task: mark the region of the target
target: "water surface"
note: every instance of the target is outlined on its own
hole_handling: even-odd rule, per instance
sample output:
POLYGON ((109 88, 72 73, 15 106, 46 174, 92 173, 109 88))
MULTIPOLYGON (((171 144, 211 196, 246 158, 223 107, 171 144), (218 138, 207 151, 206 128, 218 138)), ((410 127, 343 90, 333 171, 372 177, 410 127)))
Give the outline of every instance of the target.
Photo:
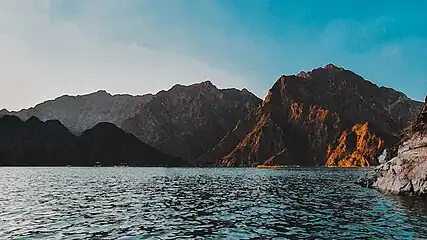
POLYGON ((427 202, 411 198, 387 197, 373 190, 360 187, 352 183, 363 173, 354 169, 305 169, 273 170, 213 168, 209 169, 145 168, 0 168, 0 239, 187 239, 356 239, 427 239, 427 202))

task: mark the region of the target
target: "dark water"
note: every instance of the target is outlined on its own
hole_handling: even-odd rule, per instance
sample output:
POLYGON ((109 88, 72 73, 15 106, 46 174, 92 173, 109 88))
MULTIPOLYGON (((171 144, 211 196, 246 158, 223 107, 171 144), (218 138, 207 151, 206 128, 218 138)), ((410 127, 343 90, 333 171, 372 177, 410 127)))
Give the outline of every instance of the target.
POLYGON ((420 239, 427 238, 427 205, 425 201, 408 198, 387 197, 373 190, 365 189, 353 184, 354 180, 362 173, 358 170, 328 169, 292 169, 281 171, 249 169, 176 169, 154 168, 0 168, 0 239, 196 239, 356 239, 420 239))

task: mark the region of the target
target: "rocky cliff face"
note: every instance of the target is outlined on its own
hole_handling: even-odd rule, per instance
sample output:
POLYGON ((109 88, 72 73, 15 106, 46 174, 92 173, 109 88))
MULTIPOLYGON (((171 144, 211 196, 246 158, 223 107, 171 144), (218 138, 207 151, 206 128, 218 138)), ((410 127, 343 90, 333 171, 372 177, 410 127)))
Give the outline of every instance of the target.
POLYGON ((407 129, 401 141, 397 147, 397 152, 391 160, 381 165, 376 168, 375 179, 373 186, 381 191, 389 193, 407 195, 427 195, 427 95, 424 106, 424 107, 416 121, 409 129, 407 129))
POLYGON ((111 123, 99 123, 93 128, 86 131, 80 136, 75 136, 64 126, 58 120, 51 120, 44 122, 33 116, 25 122, 15 116, 6 115, 0 118, 0 166, 64 166, 68 165, 79 166, 92 166, 97 162, 101 162, 102 165, 109 166, 125 163, 132 166, 184 166, 188 163, 180 159, 167 155, 148 145, 141 142, 134 136, 125 132, 111 123))
POLYGON ((135 96, 127 95, 112 95, 104 91, 99 91, 91 94, 79 96, 62 96, 54 100, 47 101, 37 105, 33 108, 22 110, 18 112, 9 112, 2 110, 0 115, 15 115, 25 121, 31 117, 35 116, 43 121, 52 120, 58 120, 65 125, 68 129, 74 133, 79 134, 85 130, 93 127, 100 122, 108 122, 113 123, 118 126, 122 125, 123 121, 138 112, 141 106, 151 100, 152 95, 135 96))
POLYGON ((376 135, 374 131, 369 128, 368 121, 364 124, 357 124, 349 131, 344 131, 338 139, 334 147, 328 146, 326 166, 348 167, 357 166, 363 167, 377 165, 378 163, 377 158, 378 152, 384 150, 384 140, 376 135))
POLYGON ((198 159, 202 162, 207 162, 215 165, 234 166, 251 166, 259 164, 287 164, 340 166, 364 166, 377 164, 376 158, 383 149, 393 144, 397 140, 396 136, 416 115, 422 104, 411 100, 402 93, 388 88, 379 87, 350 71, 328 64, 327 66, 296 75, 280 77, 270 90, 262 105, 253 111, 222 139, 219 144, 198 159))
MULTIPOLYGON (((261 103, 261 100, 251 93, 246 90, 226 89, 218 89, 211 82, 207 81, 189 86, 176 85, 167 91, 162 91, 156 94, 151 101, 144 106, 135 116, 126 120, 122 126, 127 131, 137 136, 140 140, 149 144, 169 154, 186 159, 193 160, 203 153, 215 146, 226 133, 229 130, 241 119, 245 117, 251 109, 261 103)), ((198 162, 192 162, 198 165, 198 162)))

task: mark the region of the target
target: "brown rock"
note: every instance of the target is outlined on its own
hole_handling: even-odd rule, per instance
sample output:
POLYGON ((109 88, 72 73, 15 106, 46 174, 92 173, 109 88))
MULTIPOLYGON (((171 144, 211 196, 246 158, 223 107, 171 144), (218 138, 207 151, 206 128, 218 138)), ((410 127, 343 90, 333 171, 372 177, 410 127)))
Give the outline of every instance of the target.
POLYGON ((368 122, 364 124, 357 124, 352 128, 351 132, 343 132, 334 148, 330 144, 328 148, 326 166, 331 167, 347 167, 358 166, 363 167, 376 165, 378 164, 377 157, 380 152, 384 149, 384 140, 378 137, 369 129, 368 122))
POLYGON ((189 86, 176 85, 167 91, 162 91, 155 95, 152 100, 143 107, 139 113, 124 122, 123 127, 125 130, 137 136, 140 140, 149 144, 169 154, 189 160, 198 166, 203 163, 194 160, 199 156, 215 146, 226 134, 230 130, 254 108, 261 103, 260 99, 245 89, 241 90, 233 89, 218 89, 211 82, 207 81, 189 86))
POLYGON ((414 119, 422 104, 411 100, 402 93, 385 87, 379 87, 350 71, 329 64, 323 68, 290 76, 281 76, 269 91, 261 106, 246 117, 245 124, 237 124, 233 131, 227 134, 216 147, 200 157, 202 162, 209 162, 225 166, 251 166, 268 162, 272 164, 293 164, 313 166, 319 165, 360 166, 372 165, 376 164, 375 157, 379 155, 384 147, 389 147, 397 140, 396 135, 414 119))

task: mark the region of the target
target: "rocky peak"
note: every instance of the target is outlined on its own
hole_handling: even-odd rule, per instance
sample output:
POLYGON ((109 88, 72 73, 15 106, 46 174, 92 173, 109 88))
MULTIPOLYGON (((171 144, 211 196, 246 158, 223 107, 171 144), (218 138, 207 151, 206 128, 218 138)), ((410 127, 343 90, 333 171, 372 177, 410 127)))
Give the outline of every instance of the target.
POLYGON ((310 76, 311 72, 308 72, 308 73, 304 71, 302 71, 295 76, 297 76, 301 78, 309 78, 311 75, 310 76))
POLYGON ((253 93, 251 93, 248 89, 244 88, 240 91, 244 94, 249 95, 253 95, 253 93))
POLYGON ((205 81, 200 82, 202 83, 197 83, 193 85, 198 85, 206 87, 207 86, 211 87, 215 87, 216 89, 216 86, 209 80, 205 80, 205 81))
POLYGON ((3 110, 0 110, 0 117, 3 116, 8 115, 11 113, 7 110, 5 109, 1 109, 3 110))
POLYGON ((43 122, 39 119, 39 118, 35 116, 31 116, 30 118, 25 121, 26 123, 31 124, 39 124, 43 122))
POLYGON ((196 83, 189 86, 192 88, 194 88, 198 90, 202 93, 207 92, 219 92, 219 89, 210 81, 208 80, 200 83, 196 83))
MULTIPOLYGON (((103 97, 108 96, 112 96, 112 94, 111 94, 105 90, 99 90, 93 93, 88 94, 86 95, 93 96, 101 96, 103 97)), ((85 95, 81 95, 79 96, 83 96, 85 95)))
POLYGON ((24 123, 19 117, 11 115, 3 115, 5 116, 0 116, 0 124, 7 125, 5 126, 11 125, 15 125, 19 124, 24 123))
POLYGON ((335 65, 331 63, 330 63, 326 65, 322 68, 328 70, 333 70, 342 71, 345 69, 341 67, 338 67, 335 65))

